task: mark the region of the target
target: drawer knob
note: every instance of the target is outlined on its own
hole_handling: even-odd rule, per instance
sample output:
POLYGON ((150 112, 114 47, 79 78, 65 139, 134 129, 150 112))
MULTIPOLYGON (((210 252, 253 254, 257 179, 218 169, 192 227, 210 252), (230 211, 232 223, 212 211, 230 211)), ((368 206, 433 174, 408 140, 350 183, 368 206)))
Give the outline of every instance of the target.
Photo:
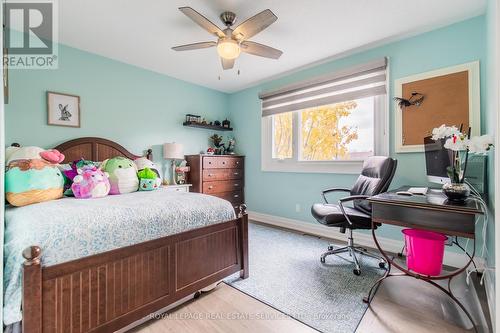
POLYGON ((240 162, 238 161, 236 161, 236 163, 238 166, 240 162))
POLYGON ((226 164, 226 162, 224 161, 222 161, 222 164, 226 164))
POLYGON ((208 164, 212 164, 212 162, 208 162, 208 164))
POLYGON ((237 183, 234 184, 235 188, 236 187, 240 185, 237 183))
POLYGON ((212 174, 208 174, 208 177, 212 177, 214 175, 212 174))
POLYGON ((234 198, 238 198, 240 196, 236 194, 235 196, 234 194, 234 198))
POLYGON ((213 186, 211 185, 207 188, 209 189, 213 189, 213 186))
POLYGON ((237 172, 234 173, 235 177, 236 176, 240 174, 237 172))

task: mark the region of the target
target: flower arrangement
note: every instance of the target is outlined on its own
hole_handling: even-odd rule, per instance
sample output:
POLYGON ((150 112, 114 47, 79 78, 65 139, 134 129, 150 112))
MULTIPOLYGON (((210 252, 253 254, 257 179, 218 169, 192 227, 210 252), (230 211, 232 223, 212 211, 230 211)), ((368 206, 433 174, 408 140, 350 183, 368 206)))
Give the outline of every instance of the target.
POLYGON ((460 129, 455 126, 447 126, 443 124, 439 127, 432 130, 432 139, 435 141, 443 139, 445 140, 444 147, 452 152, 452 164, 448 169, 448 175, 452 183, 459 184, 464 183, 468 157, 469 153, 474 154, 487 154, 487 153, 493 145, 493 137, 490 135, 486 135, 471 137, 471 129, 469 126, 468 134, 463 134, 461 125, 460 129))

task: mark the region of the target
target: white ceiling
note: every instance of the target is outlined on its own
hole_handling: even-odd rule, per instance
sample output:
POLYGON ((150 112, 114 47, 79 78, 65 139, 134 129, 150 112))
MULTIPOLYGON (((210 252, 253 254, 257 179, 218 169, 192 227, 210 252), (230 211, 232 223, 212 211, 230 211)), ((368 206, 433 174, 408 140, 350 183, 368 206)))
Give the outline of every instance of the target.
POLYGON ((64 44, 204 86, 226 92, 234 92, 279 75, 366 45, 399 38, 476 16, 484 12, 486 0, 301 0, 216 0, 212 1, 194 0, 105 0, 63 0, 59 2, 59 41, 64 44), (215 48, 181 52, 172 51, 171 46, 215 39, 178 10, 182 6, 191 6, 222 28, 218 15, 227 9, 237 13, 237 24, 268 7, 279 17, 277 21, 267 29, 251 39, 285 51, 279 61, 243 54, 237 60, 234 69, 223 72, 215 48))

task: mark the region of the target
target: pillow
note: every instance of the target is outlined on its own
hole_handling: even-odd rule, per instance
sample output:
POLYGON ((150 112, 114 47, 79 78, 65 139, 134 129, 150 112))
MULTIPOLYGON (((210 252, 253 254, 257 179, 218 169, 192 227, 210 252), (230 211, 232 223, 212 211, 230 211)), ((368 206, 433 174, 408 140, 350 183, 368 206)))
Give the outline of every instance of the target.
POLYGON ((103 161, 100 168, 109 174, 109 179, 111 187, 109 194, 121 194, 134 192, 138 190, 139 184, 139 180, 137 176, 137 168, 134 162, 127 158, 123 157, 116 157, 103 161))
POLYGON ((47 161, 40 159, 28 159, 26 160, 16 160, 9 163, 5 176, 5 184, 6 198, 9 203, 14 206, 21 206, 62 198, 64 181, 62 174, 56 165, 52 164, 47 161))
POLYGON ((162 178, 160 174, 159 169, 155 164, 155 163, 151 161, 145 157, 141 157, 134 160, 134 162, 136 165, 137 169, 139 172, 145 169, 145 168, 149 168, 151 170, 156 173, 157 177, 156 181, 156 185, 159 187, 162 183, 162 178))
POLYGON ((86 166, 78 170, 78 175, 74 177, 71 189, 75 197, 80 199, 95 198, 103 197, 109 194, 110 188, 110 184, 107 173, 103 172, 95 166, 86 166))

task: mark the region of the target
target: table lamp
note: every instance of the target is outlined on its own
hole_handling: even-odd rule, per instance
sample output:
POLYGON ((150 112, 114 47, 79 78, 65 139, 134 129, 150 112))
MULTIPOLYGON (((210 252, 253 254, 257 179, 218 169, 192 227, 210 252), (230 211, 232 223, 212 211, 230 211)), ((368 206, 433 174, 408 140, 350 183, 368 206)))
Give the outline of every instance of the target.
POLYGON ((163 146, 163 158, 167 160, 172 160, 171 164, 173 183, 175 185, 177 185, 175 174, 176 164, 175 166, 175 161, 178 160, 184 160, 183 148, 182 144, 177 143, 173 142, 175 143, 165 143, 163 146))

